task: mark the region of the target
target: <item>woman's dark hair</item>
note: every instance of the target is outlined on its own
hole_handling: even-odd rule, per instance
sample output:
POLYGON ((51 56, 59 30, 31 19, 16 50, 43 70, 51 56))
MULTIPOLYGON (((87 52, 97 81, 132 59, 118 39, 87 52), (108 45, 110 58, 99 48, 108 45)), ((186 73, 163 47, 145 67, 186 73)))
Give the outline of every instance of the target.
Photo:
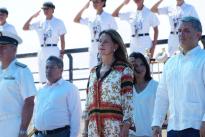
POLYGON ((133 52, 128 56, 131 57, 132 57, 136 59, 141 59, 145 66, 146 70, 146 72, 144 78, 145 81, 150 81, 152 79, 150 71, 150 68, 148 63, 146 59, 143 54, 142 54, 138 52, 133 52))
POLYGON ((114 41, 112 42, 118 45, 118 47, 114 53, 114 57, 116 60, 117 61, 121 61, 125 63, 130 66, 131 66, 128 60, 128 57, 126 48, 124 43, 120 35, 117 31, 112 29, 110 29, 102 31, 99 35, 99 38, 102 34, 106 34, 110 36, 112 41, 114 41))

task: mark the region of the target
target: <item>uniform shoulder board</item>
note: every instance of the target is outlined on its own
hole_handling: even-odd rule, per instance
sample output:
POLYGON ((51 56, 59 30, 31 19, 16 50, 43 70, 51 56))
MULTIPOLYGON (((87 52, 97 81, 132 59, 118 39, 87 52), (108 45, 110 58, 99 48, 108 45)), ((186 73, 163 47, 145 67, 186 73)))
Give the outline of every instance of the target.
POLYGON ((26 68, 28 66, 19 62, 15 62, 15 66, 16 65, 19 67, 26 68))

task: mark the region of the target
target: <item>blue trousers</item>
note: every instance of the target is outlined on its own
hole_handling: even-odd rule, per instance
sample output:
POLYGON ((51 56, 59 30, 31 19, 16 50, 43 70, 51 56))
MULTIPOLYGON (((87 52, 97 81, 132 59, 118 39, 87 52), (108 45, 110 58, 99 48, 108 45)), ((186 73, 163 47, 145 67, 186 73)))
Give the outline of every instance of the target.
POLYGON ((70 130, 64 130, 55 134, 44 135, 44 134, 39 133, 36 135, 34 136, 37 137, 70 137, 70 130))
POLYGON ((178 131, 172 130, 168 131, 167 136, 168 137, 200 137, 200 135, 199 130, 191 128, 187 128, 189 129, 186 129, 178 131))

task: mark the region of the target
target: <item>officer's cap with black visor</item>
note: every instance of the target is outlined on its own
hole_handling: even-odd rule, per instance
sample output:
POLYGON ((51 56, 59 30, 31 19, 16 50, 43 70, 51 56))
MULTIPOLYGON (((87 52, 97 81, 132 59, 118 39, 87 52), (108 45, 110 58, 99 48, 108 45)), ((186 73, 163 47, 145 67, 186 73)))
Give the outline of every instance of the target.
POLYGON ((0 30, 0 47, 2 45, 6 45, 17 46, 22 43, 22 40, 16 33, 9 31, 4 30, 0 30))

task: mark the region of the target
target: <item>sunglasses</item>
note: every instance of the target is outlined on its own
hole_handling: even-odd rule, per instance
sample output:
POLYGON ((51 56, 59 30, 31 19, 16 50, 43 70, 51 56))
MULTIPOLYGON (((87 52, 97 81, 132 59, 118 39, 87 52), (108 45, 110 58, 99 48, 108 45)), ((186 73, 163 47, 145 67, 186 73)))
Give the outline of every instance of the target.
POLYGON ((45 11, 51 9, 49 8, 43 8, 41 9, 45 11))

